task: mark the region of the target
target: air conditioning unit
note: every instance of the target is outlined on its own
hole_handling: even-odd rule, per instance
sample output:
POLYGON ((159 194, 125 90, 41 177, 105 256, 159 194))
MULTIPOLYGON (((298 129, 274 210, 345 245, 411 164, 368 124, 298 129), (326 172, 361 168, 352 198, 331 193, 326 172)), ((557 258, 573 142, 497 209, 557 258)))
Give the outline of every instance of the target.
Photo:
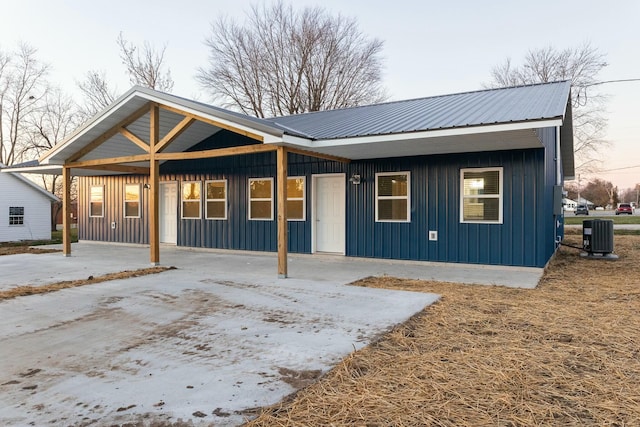
POLYGON ((583 249, 590 255, 598 254, 603 255, 611 254, 614 249, 614 229, 612 220, 605 220, 596 219, 592 220, 583 220, 583 249))

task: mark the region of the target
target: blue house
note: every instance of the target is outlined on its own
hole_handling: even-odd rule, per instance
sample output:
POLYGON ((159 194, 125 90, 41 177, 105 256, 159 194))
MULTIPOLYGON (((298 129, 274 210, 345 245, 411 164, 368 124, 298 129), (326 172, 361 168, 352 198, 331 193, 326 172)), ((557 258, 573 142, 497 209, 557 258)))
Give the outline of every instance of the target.
MULTIPOLYGON (((67 184, 73 174, 79 176, 78 215, 80 240, 149 245, 153 265, 160 261, 160 243, 189 247, 278 252, 278 275, 287 276, 287 253, 330 253, 358 257, 515 266, 544 267, 554 253, 563 235, 562 183, 574 175, 570 82, 556 82, 423 98, 267 119, 261 119, 136 86, 40 159, 38 167, 26 168, 33 172, 63 173, 67 184)), ((71 253, 67 242, 64 254, 71 253)))

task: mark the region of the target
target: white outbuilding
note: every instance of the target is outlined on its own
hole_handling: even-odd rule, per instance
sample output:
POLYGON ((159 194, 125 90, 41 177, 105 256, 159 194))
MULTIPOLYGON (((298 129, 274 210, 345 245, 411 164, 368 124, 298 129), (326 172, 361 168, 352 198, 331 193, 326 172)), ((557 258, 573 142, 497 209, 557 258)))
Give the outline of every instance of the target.
MULTIPOLYGON (((4 172, 0 174, 0 242, 30 240, 44 240, 51 239, 51 202, 58 202, 59 198, 19 174, 4 172)), ((0 169, 6 167, 1 162, 0 169)))

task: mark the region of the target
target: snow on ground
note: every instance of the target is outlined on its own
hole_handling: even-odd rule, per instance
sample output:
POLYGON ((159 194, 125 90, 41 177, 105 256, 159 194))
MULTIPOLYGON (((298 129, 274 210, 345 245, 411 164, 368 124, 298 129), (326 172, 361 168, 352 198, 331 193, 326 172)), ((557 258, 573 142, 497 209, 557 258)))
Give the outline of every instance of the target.
MULTIPOLYGON (((170 252, 165 258, 179 268, 155 275, 101 283, 52 293, 0 301, 0 425, 111 425, 119 423, 182 421, 200 425, 237 425, 252 417, 257 408, 275 403, 330 369, 353 350, 361 348, 394 325, 398 324, 437 299, 435 295, 344 286, 367 272, 332 267, 329 258, 292 279, 275 279, 275 258, 250 255, 220 255, 203 252, 170 252)), ((23 270, 23 282, 42 283, 134 268, 147 254, 138 248, 113 249, 108 246, 90 246, 67 259, 57 254, 31 255, 19 262, 27 262, 30 268, 23 270)), ((14 279, 2 279, 0 287, 5 287, 16 278, 15 256, 0 257, 0 267, 14 279)))

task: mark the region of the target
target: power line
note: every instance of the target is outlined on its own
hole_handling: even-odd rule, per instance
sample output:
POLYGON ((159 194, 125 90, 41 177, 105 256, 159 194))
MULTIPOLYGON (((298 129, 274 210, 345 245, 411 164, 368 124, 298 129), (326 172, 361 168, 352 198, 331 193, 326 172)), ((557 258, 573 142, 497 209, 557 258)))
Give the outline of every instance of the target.
POLYGON ((635 165, 633 166, 628 166, 617 168, 608 169, 599 171, 600 173, 605 172, 609 172, 628 169, 640 168, 640 165, 635 165))

